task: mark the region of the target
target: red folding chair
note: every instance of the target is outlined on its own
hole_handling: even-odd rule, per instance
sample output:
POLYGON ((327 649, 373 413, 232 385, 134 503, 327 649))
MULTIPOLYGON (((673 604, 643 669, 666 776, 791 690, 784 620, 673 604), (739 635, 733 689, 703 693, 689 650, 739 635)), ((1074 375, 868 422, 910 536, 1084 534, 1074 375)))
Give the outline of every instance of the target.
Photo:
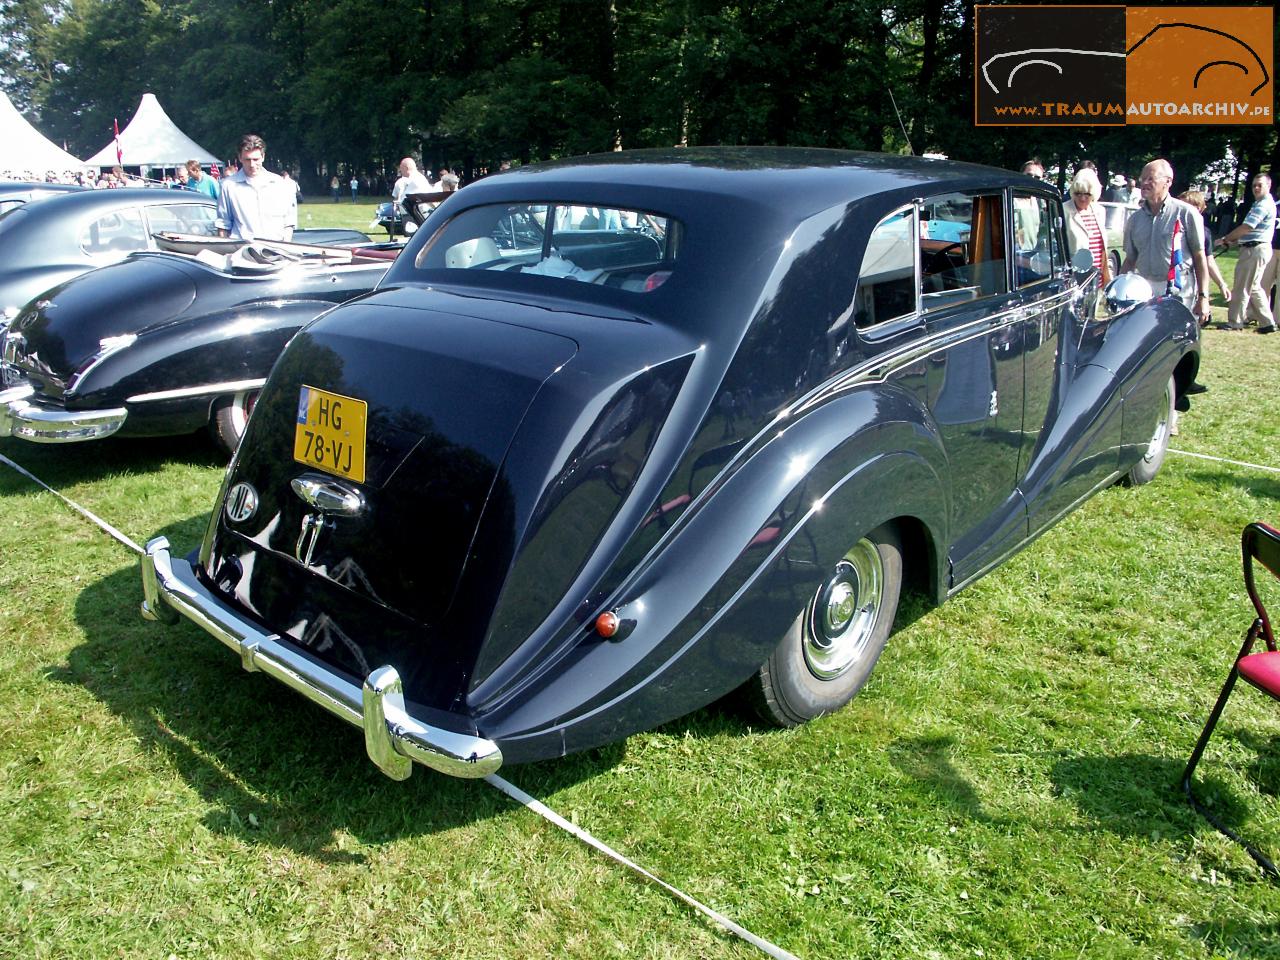
POLYGON ((1182 786, 1192 806, 1223 834, 1240 844, 1266 872, 1279 879, 1280 873, 1270 859, 1214 817, 1194 796, 1192 780, 1193 774, 1236 682, 1240 678, 1275 699, 1280 700, 1280 657, 1271 623, 1256 586, 1254 576, 1254 561, 1259 563, 1280 580, 1280 531, 1260 523, 1251 523, 1243 530, 1242 545, 1244 579, 1248 594, 1258 615, 1246 633, 1243 644, 1192 754, 1183 776, 1182 786), (1264 639, 1266 650, 1254 653, 1253 648, 1260 635, 1264 639))

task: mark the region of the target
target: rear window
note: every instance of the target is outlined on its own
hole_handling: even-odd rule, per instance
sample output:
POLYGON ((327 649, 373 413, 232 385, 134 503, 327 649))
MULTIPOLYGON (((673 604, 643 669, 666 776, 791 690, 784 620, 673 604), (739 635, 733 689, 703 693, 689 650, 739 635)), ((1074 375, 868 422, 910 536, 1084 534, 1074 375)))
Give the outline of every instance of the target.
POLYGON ((486 271, 545 277, 577 284, 594 284, 643 294, 661 286, 671 275, 680 253, 682 227, 676 220, 654 213, 613 207, 550 203, 492 204, 467 210, 447 222, 419 253, 414 265, 420 269, 486 271))

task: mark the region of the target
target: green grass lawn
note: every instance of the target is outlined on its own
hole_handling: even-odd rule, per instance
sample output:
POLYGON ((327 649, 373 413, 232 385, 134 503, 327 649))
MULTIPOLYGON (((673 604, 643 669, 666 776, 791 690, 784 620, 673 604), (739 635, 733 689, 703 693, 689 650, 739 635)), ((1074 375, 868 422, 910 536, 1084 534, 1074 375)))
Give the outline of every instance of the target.
POLYGON ((298 207, 298 228, 345 228, 363 231, 374 239, 386 239, 385 230, 376 227, 376 209, 379 204, 391 198, 361 198, 360 202, 352 204, 347 193, 338 204, 333 203, 331 198, 314 196, 305 197, 298 207))
MULTIPOLYGON (((1252 614, 1241 584, 1238 539, 1245 522, 1280 519, 1280 474, 1170 454, 1160 478, 1142 489, 1109 488, 991 576, 895 634, 866 690, 844 711, 793 731, 764 730, 735 704, 722 704, 613 746, 553 762, 503 769, 504 776, 656 873, 802 958, 1280 958, 1278 895, 1244 853, 1192 813, 1176 788, 1182 768, 1252 614)), ((405 784, 384 779, 366 759, 361 735, 259 674, 245 674, 228 650, 188 623, 169 628, 140 620, 138 559, 28 481, 0 464, 0 957, 748 958, 760 955, 484 785, 419 771, 405 784)), ((164 532, 182 553, 199 543, 222 473, 211 447, 195 438, 43 447, 0 439, 0 451, 141 541, 164 532)), ((1211 387, 1182 418, 1175 448, 1277 467, 1274 400, 1280 338, 1207 331, 1201 380, 1211 387)), ((1280 855, 1280 709, 1244 688, 1235 695, 1201 770, 1205 795, 1228 821, 1280 855)), ((322 225, 355 225, 373 206, 321 203, 302 206, 322 225)))

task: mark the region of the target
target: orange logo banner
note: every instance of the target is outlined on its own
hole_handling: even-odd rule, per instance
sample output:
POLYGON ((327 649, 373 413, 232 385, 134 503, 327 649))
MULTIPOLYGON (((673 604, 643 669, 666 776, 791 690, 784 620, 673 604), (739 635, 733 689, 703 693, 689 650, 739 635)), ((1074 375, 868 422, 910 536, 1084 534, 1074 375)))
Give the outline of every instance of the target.
POLYGON ((1139 124, 1273 124, 1273 10, 1268 7, 1000 6, 977 6, 975 18, 975 125, 1116 126, 1139 124))

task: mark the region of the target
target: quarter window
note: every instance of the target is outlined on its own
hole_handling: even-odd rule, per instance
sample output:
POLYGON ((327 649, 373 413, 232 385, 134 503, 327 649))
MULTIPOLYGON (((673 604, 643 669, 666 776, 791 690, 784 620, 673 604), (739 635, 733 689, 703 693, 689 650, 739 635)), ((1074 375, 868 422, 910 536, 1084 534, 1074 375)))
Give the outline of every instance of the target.
POLYGON ((208 204, 162 204, 148 207, 146 211, 151 233, 163 232, 202 236, 216 236, 214 223, 217 208, 208 204))
POLYGON ((80 238, 80 246, 85 253, 92 256, 115 253, 124 253, 148 249, 148 236, 139 210, 135 208, 123 208, 103 215, 92 221, 83 229, 80 238))
POLYGON ((860 270, 855 298, 854 324, 860 329, 912 314, 916 311, 915 246, 915 211, 913 207, 895 212, 877 224, 869 237, 860 270))
POLYGON ((1060 232, 1060 204, 1052 203, 1043 196, 1014 194, 1014 235, 1016 259, 1015 278, 1018 287, 1024 287, 1050 278, 1064 263, 1060 232))
POLYGON ((1003 196, 999 193, 973 195, 956 193, 928 199, 922 206, 920 229, 921 291, 922 309, 929 311, 989 296, 1006 293, 1008 289, 1004 228, 1003 196))

